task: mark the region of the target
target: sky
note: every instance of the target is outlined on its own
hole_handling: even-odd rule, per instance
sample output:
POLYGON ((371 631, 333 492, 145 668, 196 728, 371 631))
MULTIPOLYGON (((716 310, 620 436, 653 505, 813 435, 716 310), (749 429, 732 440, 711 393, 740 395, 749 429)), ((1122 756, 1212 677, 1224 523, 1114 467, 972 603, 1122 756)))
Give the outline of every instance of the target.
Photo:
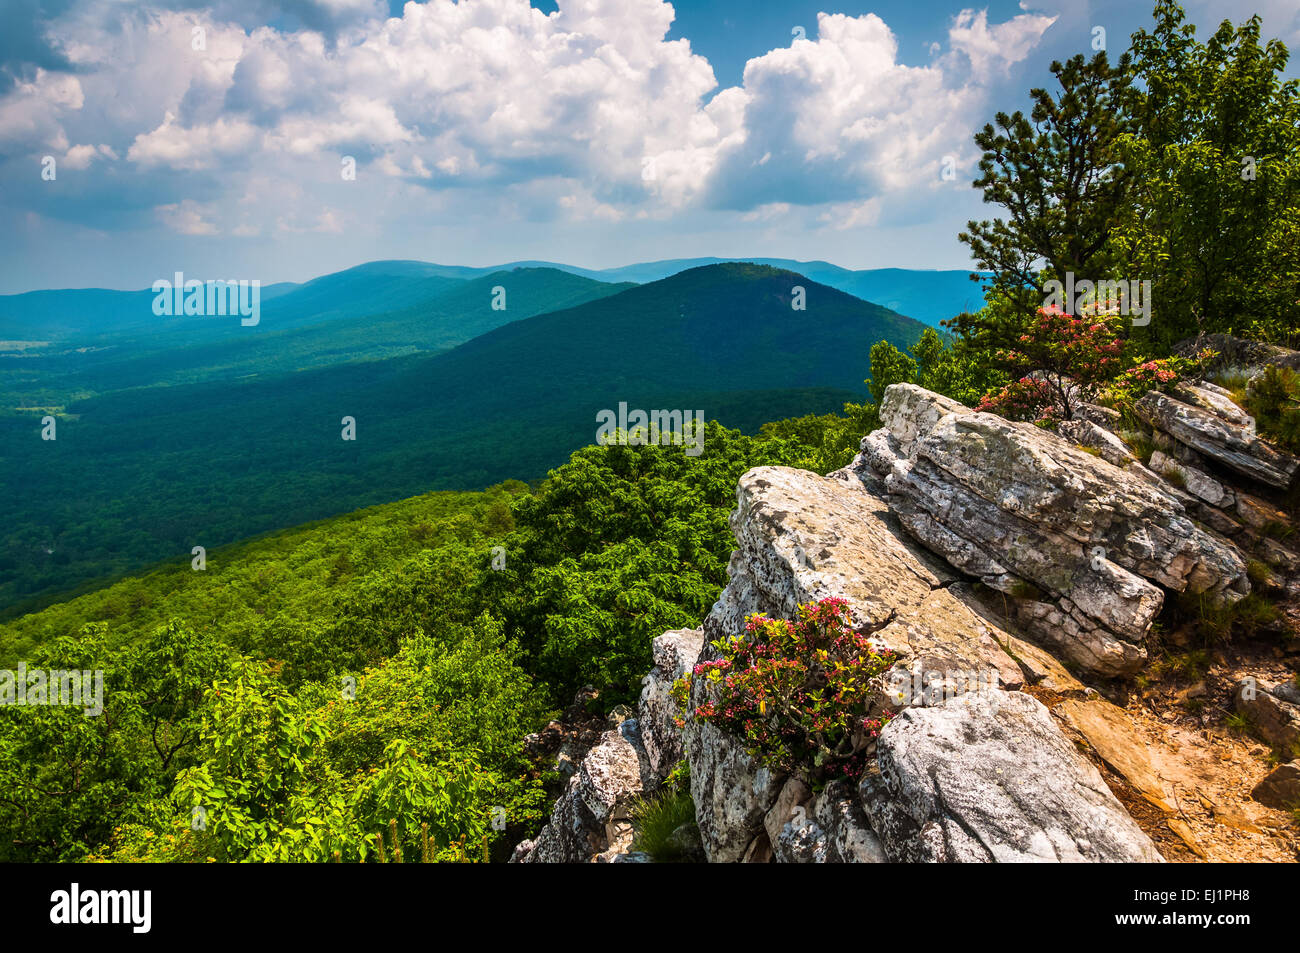
MULTIPOLYGON (((1030 87, 1049 84, 1049 64, 1102 43, 1115 56, 1151 17, 1146 0, 1000 0, 979 5, 941 0, 679 0, 433 0, 403 4, 386 0, 0 0, 0 293, 63 287, 143 288, 180 270, 192 278, 299 281, 374 259, 401 258, 480 266, 534 258, 599 269, 656 259, 702 256, 824 259, 849 268, 968 268, 971 258, 957 237, 968 219, 995 215, 971 185, 980 153, 970 137, 998 111, 1024 107, 1030 87)), ((1300 48, 1300 0, 1190 0, 1183 5, 1203 37, 1223 19, 1261 15, 1265 34, 1300 48)))

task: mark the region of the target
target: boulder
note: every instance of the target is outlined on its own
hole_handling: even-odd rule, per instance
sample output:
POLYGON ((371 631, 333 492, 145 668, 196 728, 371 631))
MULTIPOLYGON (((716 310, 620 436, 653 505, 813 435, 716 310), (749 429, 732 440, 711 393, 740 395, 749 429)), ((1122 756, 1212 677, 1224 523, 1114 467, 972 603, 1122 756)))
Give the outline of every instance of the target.
POLYGON ((853 786, 841 779, 827 784, 823 792, 807 805, 799 805, 773 839, 776 861, 783 863, 887 863, 888 859, 880 842, 873 831, 859 803, 853 786))
POLYGON ((1150 465, 1151 469, 1211 506, 1225 508, 1233 506, 1235 502, 1235 494, 1231 489, 1196 467, 1177 461, 1158 450, 1151 455, 1150 465))
POLYGON ((1062 421, 1057 428, 1062 437, 1084 447, 1096 450, 1100 457, 1113 465, 1124 468, 1140 462, 1129 447, 1115 434, 1090 420, 1083 418, 1077 418, 1072 420, 1062 421))
POLYGON ((1252 791, 1252 798, 1259 803, 1282 810, 1293 810, 1300 809, 1300 759, 1276 766, 1252 791))
POLYGON ((643 678, 637 713, 643 742, 651 769, 661 781, 682 758, 682 733, 675 723, 680 714, 670 693, 674 683, 691 670, 700 654, 704 637, 701 629, 670 630, 652 641, 653 669, 643 678))
POLYGON ((1125 811, 1096 770, 1062 735, 1044 705, 1024 693, 995 691, 968 694, 934 707, 907 709, 887 725, 879 739, 877 765, 865 772, 858 789, 866 816, 889 858, 896 862, 1158 862, 1163 860, 1152 842, 1125 811))
POLYGON ((1265 741, 1287 753, 1300 753, 1300 703, 1292 699, 1294 687, 1285 683, 1275 686, 1263 681, 1248 677, 1239 683, 1234 693, 1234 701, 1237 712, 1247 716, 1254 727, 1265 741))
MULTIPOLYGON (((898 652, 903 664, 946 675, 977 675, 987 683, 1015 688, 1023 683, 1023 673, 998 645, 998 633, 945 588, 956 577, 904 536, 882 499, 843 478, 823 478, 810 472, 778 467, 758 467, 741 476, 731 525, 738 545, 730 563, 728 584, 705 621, 701 662, 715 657, 711 642, 743 633, 746 616, 755 612, 793 619, 799 606, 830 596, 847 600, 853 624, 879 646, 898 652)), ((701 834, 711 862, 741 860, 760 831, 786 780, 756 766, 740 742, 708 724, 688 718, 684 735, 701 834)), ((700 679, 692 686, 692 708, 708 700, 709 686, 700 679)), ((889 700, 882 680, 878 702, 882 711, 889 700)))
POLYGON ((616 728, 604 733, 597 744, 589 750, 553 808, 551 818, 526 850, 517 849, 511 862, 534 863, 564 863, 589 862, 601 854, 608 860, 630 848, 633 833, 628 810, 635 800, 657 786, 635 719, 627 719, 616 728))
POLYGON ((1222 399, 1205 387, 1189 387, 1180 391, 1185 397, 1211 395, 1195 403, 1187 403, 1171 395, 1151 391, 1134 404, 1135 413, 1150 426, 1161 431, 1215 463, 1256 481, 1278 489, 1288 490, 1300 468, 1300 459, 1274 448, 1259 438, 1251 420, 1228 401, 1237 414, 1231 414, 1215 405, 1211 397, 1222 399))
POLYGON ((881 481, 890 507, 909 534, 953 566, 1010 596, 1008 613, 1037 638, 1083 668, 1108 677, 1133 673, 1146 662, 1145 639, 1165 597, 1161 587, 1205 594, 1213 601, 1234 601, 1249 591, 1244 557, 1234 544, 1201 528, 1187 514, 1178 494, 1137 467, 1119 468, 1038 427, 970 410, 908 383, 888 387, 880 411, 885 427, 864 438, 862 452, 847 472, 881 481), (934 421, 927 433, 918 422, 934 421))

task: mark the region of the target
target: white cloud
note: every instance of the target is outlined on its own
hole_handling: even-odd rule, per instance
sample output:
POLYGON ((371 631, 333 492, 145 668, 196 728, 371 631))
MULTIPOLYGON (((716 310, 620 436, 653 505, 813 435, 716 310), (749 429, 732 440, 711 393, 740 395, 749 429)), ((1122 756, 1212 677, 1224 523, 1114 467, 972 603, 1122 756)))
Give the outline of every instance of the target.
POLYGON ((987 10, 964 9, 955 17, 949 32, 950 46, 968 57, 976 74, 987 74, 994 71, 1005 72, 1010 65, 1023 60, 1057 18, 1026 13, 999 24, 989 26, 987 10))
POLYGON ((68 139, 62 125, 63 117, 82 109, 86 99, 78 77, 38 69, 33 80, 19 83, 0 102, 0 151, 24 150, 33 153, 48 149, 62 152, 68 149, 68 139))
POLYGON ((158 206, 154 211, 166 227, 179 234, 192 236, 207 235, 214 235, 218 233, 217 227, 204 218, 205 211, 198 203, 187 199, 182 202, 158 206))
MULTIPOLYGON (((810 205, 850 202, 852 221, 862 223, 881 213, 879 205, 864 205, 869 199, 891 194, 911 196, 916 188, 934 189, 945 157, 951 155, 964 167, 975 159, 969 143, 971 118, 979 114, 990 80, 1010 62, 1024 58, 1033 40, 1053 21, 1049 18, 1021 17, 989 28, 986 17, 961 14, 955 22, 949 41, 966 53, 966 61, 951 53, 929 66, 915 67, 899 62, 897 39, 883 20, 872 14, 857 17, 819 14, 817 40, 772 51, 746 63, 743 88, 737 91, 740 130, 723 149, 718 163, 698 185, 720 207, 740 209, 781 201, 810 205), (997 56, 981 51, 977 42, 987 36, 1006 44, 997 56)), ((831 217, 841 221, 844 209, 835 205, 831 217)))
POLYGON ((817 40, 800 41, 749 60, 740 86, 718 90, 712 67, 683 40, 665 40, 674 12, 663 0, 559 0, 559 12, 548 16, 521 0, 434 0, 406 5, 400 17, 384 18, 374 0, 296 0, 303 21, 332 23, 331 33, 241 27, 256 0, 219 0, 206 11, 131 9, 82 0, 58 25, 62 53, 78 67, 78 75, 43 74, 0 100, 0 148, 56 151, 74 169, 124 154, 115 172, 150 182, 139 190, 168 229, 186 234, 214 234, 222 202, 241 205, 238 234, 322 231, 436 214, 530 220, 665 220, 685 209, 729 209, 750 222, 780 222, 797 206, 821 211, 808 219, 833 228, 888 219, 890 198, 936 191, 942 159, 952 154, 962 169, 972 163, 971 126, 983 112, 989 83, 1027 55, 1054 18, 1029 14, 990 24, 986 13, 963 10, 950 25, 947 52, 918 67, 900 62, 896 37, 881 17, 818 14, 817 40), (340 179, 340 156, 357 158, 356 181, 340 179), (192 49, 194 28, 204 29, 204 50, 192 49))

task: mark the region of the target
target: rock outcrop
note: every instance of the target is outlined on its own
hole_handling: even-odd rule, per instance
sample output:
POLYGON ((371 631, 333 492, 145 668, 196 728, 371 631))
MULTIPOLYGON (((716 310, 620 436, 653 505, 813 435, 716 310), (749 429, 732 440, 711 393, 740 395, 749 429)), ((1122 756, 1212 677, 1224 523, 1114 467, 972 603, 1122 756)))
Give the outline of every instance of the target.
POLYGON ((1273 448, 1261 439, 1255 431, 1254 421, 1230 400, 1226 391, 1211 384, 1198 386, 1183 385, 1176 396, 1152 391, 1139 400, 1134 409, 1141 419, 1195 454, 1191 459, 1204 458, 1263 484, 1279 489, 1289 489, 1300 469, 1300 459, 1273 448))
POLYGON ((881 490, 906 531, 956 568, 1013 597, 1009 603, 1018 622, 1072 662, 1099 675, 1116 676, 1135 672, 1146 662, 1145 638, 1164 601, 1164 588, 1206 595, 1211 601, 1235 601, 1249 591, 1245 559, 1235 546, 1191 520, 1181 500, 1155 480, 1092 455, 1043 429, 976 412, 911 384, 888 387, 880 411, 883 428, 863 439, 862 452, 846 472, 881 490))
POLYGON ((1157 862, 1162 859, 1151 842, 1120 805, 1099 774, 1063 736, 1045 707, 1028 694, 996 691, 966 694, 935 707, 905 710, 881 732, 876 766, 861 781, 861 800, 872 827, 893 860, 916 862, 1130 861, 1157 862))
MULTIPOLYGON (((826 477, 784 467, 758 467, 740 477, 731 525, 736 542, 726 587, 699 629, 672 630, 656 638, 635 717, 603 735, 583 760, 538 838, 520 845, 514 860, 644 862, 647 856, 632 852, 628 808, 636 799, 654 793, 682 758, 688 763, 697 829, 679 831, 709 862, 1161 862, 1156 844, 1123 805, 1144 805, 1196 854, 1204 856, 1172 805, 1177 786, 1149 754, 1136 718, 1079 681, 1129 675, 1144 666, 1152 624, 1170 593, 1197 595, 1203 603, 1229 606, 1250 592, 1246 552, 1288 572, 1300 572, 1300 555, 1269 535, 1283 515, 1268 499, 1272 490, 1291 485, 1300 463, 1259 441, 1248 418, 1214 385, 1185 386, 1138 402, 1157 447, 1147 467, 1121 437, 1119 413, 1086 403, 1057 433, 978 412, 912 385, 893 385, 879 408, 883 427, 866 437, 853 464, 826 477), (802 775, 787 776, 758 764, 741 739, 677 709, 673 684, 717 654, 713 643, 742 633, 751 613, 793 619, 799 607, 826 598, 844 599, 853 628, 899 660, 870 687, 873 711, 895 713, 874 743, 873 758, 857 783, 835 779, 816 792, 802 775)), ((1277 749, 1300 745, 1300 688, 1247 681, 1235 693, 1235 704, 1277 749)), ((1284 764, 1254 789, 1257 801, 1282 807, 1296 792, 1300 767, 1284 764)), ((707 679, 690 685, 689 710, 714 699, 707 679)))
POLYGON ((598 744, 586 753, 577 772, 570 778, 567 788, 555 804, 550 820, 534 841, 526 841, 517 847, 511 862, 536 863, 564 863, 585 862, 593 859, 610 860, 627 851, 633 836, 628 810, 634 801, 657 786, 658 781, 651 769, 636 719, 627 719, 616 728, 603 733, 598 744))
POLYGON ((683 756, 681 733, 675 722, 679 715, 676 703, 670 694, 673 684, 690 671, 700 655, 704 638, 702 630, 673 630, 655 638, 652 643, 653 668, 643 679, 638 708, 638 717, 642 739, 651 771, 662 781, 683 756))
MULTIPOLYGON (((1015 688, 1024 683, 1022 670, 998 643, 1009 637, 981 618, 945 587, 956 578, 898 532, 885 502, 858 485, 789 468, 759 467, 741 476, 731 525, 739 547, 731 559, 729 584, 704 623, 705 643, 700 662, 716 657, 710 642, 742 632, 747 615, 760 612, 776 617, 793 618, 798 606, 829 597, 846 599, 854 625, 880 647, 897 652, 909 677, 880 685, 879 708, 890 705, 889 687, 916 683, 910 672, 916 668, 922 681, 973 682, 1015 688)), ((728 862, 742 859, 764 832, 764 819, 776 803, 785 779, 755 766, 739 742, 709 724, 691 720, 685 728, 693 797, 699 810, 701 835, 711 861, 728 862)), ((691 702, 694 708, 708 700, 706 684, 696 682, 691 702)))
POLYGON ((1300 690, 1292 683, 1271 684, 1250 677, 1239 684, 1234 695, 1236 710, 1248 718, 1252 726, 1268 743, 1285 752, 1300 754, 1300 690))
POLYGON ((1300 759, 1276 767, 1252 790, 1252 797, 1258 802, 1278 809, 1291 811, 1300 809, 1300 759))

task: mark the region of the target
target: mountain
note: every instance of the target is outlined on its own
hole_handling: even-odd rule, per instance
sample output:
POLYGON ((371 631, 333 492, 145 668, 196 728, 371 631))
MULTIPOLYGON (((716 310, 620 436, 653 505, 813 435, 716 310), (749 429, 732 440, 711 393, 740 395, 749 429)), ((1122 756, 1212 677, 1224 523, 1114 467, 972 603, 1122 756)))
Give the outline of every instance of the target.
MULTIPOLYGON (((124 389, 284 373, 331 364, 443 351, 506 322, 588 301, 632 286, 592 280, 554 269, 526 268, 496 272, 471 280, 431 277, 421 271, 386 276, 363 265, 348 279, 328 275, 314 291, 309 284, 288 295, 293 307, 269 309, 258 326, 246 327, 224 318, 210 321, 206 330, 135 333, 125 330, 96 337, 88 346, 72 340, 43 347, 0 349, 0 415, 29 407, 61 409, 73 400, 124 389), (419 302, 393 311, 375 312, 375 308, 404 302, 419 302), (496 287, 504 290, 504 299, 493 294, 496 287), (384 291, 385 280, 398 288, 384 291), (321 288, 334 288, 333 298, 321 288), (493 308, 494 299, 505 308, 493 308)), ((179 320, 204 323, 209 319, 189 317, 179 320)))
POLYGON ((819 282, 934 326, 963 311, 974 310, 982 306, 982 295, 978 283, 970 280, 970 270, 916 270, 892 268, 859 270, 846 269, 824 261, 801 261, 777 258, 728 259, 718 258, 693 258, 643 263, 587 273, 592 277, 608 281, 654 281, 691 268, 731 261, 746 261, 791 270, 819 282))
MULTIPOLYGON (((730 258, 704 257, 647 262, 606 269, 587 269, 561 263, 532 261, 511 263, 482 271, 520 267, 549 267, 600 281, 645 283, 660 280, 693 268, 714 264, 748 262, 786 269, 936 327, 956 314, 982 307, 983 297, 978 282, 971 281, 971 270, 920 270, 893 268, 851 270, 823 261, 803 261, 781 258, 730 258)), ((474 269, 458 269, 446 266, 431 266, 440 269, 434 273, 467 278, 474 269)))
MULTIPOLYGON (((286 282, 261 287, 262 321, 268 328, 282 329, 344 318, 353 318, 423 306, 457 284, 504 271, 548 269, 606 283, 648 283, 704 265, 746 261, 791 270, 819 282, 932 325, 982 305, 982 295, 966 270, 925 271, 894 268, 851 270, 827 262, 772 258, 691 258, 639 263, 609 269, 588 269, 563 263, 529 260, 482 267, 445 265, 411 260, 374 261, 298 284, 286 282)), ((229 330, 217 322, 204 322, 191 318, 164 319, 152 314, 153 291, 69 289, 0 296, 0 354, 16 349, 5 342, 59 342, 125 332, 156 334, 160 330, 187 332, 197 340, 209 341, 229 330)))
POLYGON ((697 411, 728 426, 752 430, 770 419, 831 411, 865 394, 869 347, 882 337, 908 347, 924 328, 922 324, 791 272, 757 265, 725 264, 698 268, 569 308, 511 322, 444 353, 355 362, 261 378, 118 391, 71 403, 54 441, 41 441, 35 417, 0 418, 0 477, 10 491, 0 503, 0 601, 7 602, 124 570, 199 546, 214 546, 268 530, 434 489, 474 489, 509 478, 536 479, 596 436, 596 412, 619 407, 697 411), (343 417, 355 419, 356 441, 342 440, 343 417), (805 288, 807 310, 792 309, 796 285, 805 288))

